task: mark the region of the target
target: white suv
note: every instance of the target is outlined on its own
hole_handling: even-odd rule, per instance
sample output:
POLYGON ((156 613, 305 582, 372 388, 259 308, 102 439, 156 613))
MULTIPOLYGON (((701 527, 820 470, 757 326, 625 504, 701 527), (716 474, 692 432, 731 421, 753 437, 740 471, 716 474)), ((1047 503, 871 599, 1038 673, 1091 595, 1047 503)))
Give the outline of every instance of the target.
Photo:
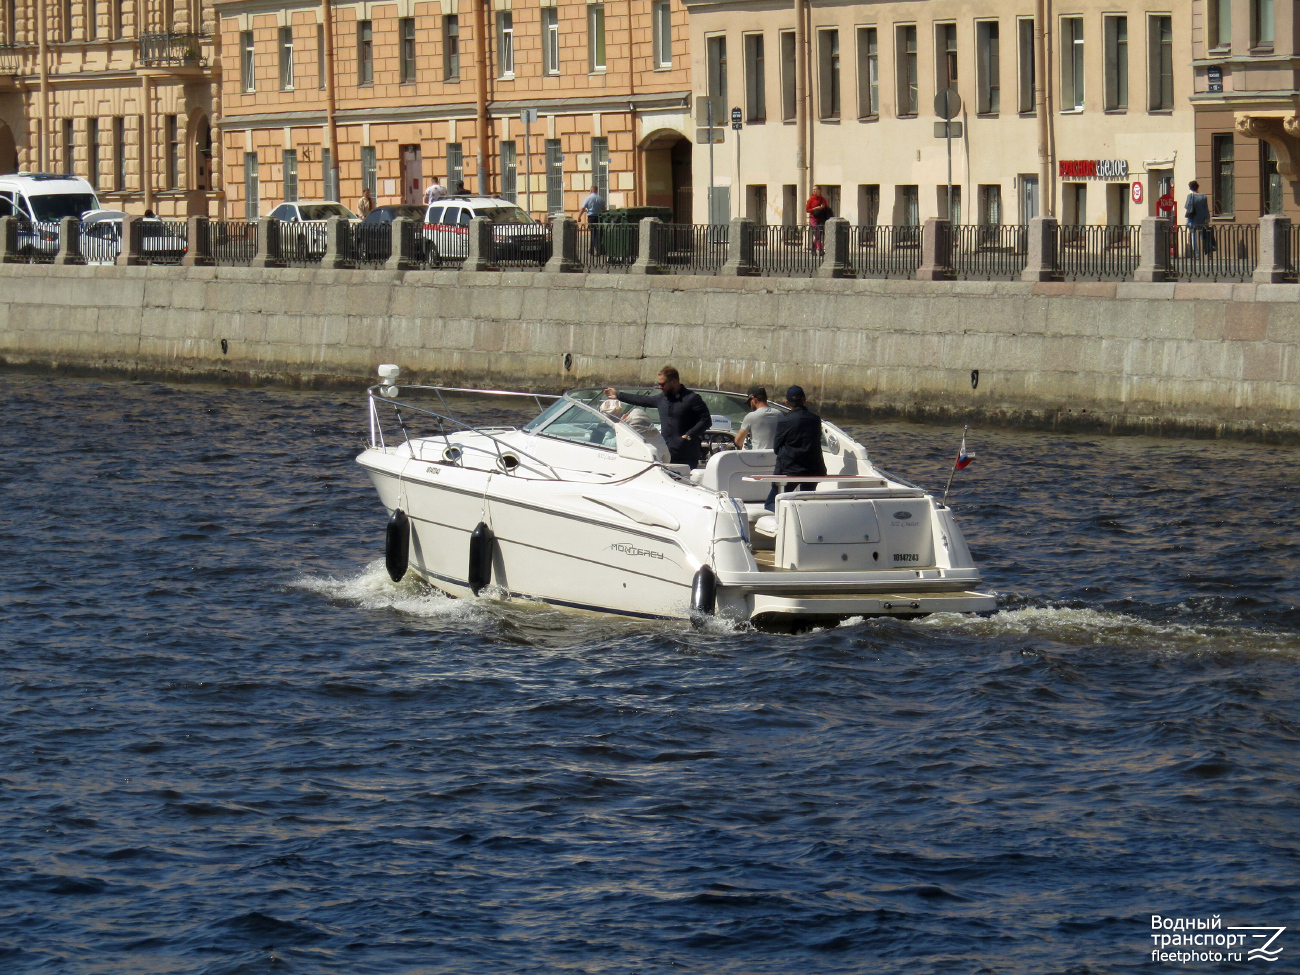
POLYGON ((81 218, 84 213, 100 209, 93 187, 85 180, 72 175, 19 173, 0 176, 0 216, 14 216, 20 219, 19 249, 51 254, 58 250, 58 222, 66 216, 81 218))
POLYGON ((441 259, 459 260, 468 256, 468 234, 470 221, 477 216, 493 221, 496 259, 500 261, 543 264, 550 256, 550 246, 545 226, 539 223, 515 203, 505 199, 474 196, 452 196, 435 201, 426 208, 423 233, 441 259))
POLYGON ((336 216, 352 222, 361 219, 343 204, 333 201, 304 201, 282 204, 274 209, 269 217, 281 221, 281 244, 282 252, 301 258, 319 259, 326 252, 326 220, 336 216))

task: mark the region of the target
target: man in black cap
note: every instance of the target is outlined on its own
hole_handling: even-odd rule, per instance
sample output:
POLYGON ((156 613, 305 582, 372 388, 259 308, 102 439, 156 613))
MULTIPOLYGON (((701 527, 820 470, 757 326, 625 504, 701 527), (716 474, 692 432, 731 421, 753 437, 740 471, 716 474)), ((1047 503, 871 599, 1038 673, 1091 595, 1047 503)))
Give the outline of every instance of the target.
POLYGON ((662 436, 668 447, 672 463, 696 467, 700 462, 702 436, 712 426, 712 415, 701 397, 681 384, 678 371, 672 366, 666 366, 660 371, 656 385, 662 390, 657 396, 645 396, 629 393, 622 393, 611 387, 604 390, 606 395, 631 405, 658 409, 662 436))
MULTIPOLYGON (((795 384, 786 391, 786 403, 791 409, 778 420, 774 445, 776 456, 775 475, 825 476, 827 472, 821 447, 821 418, 808 410, 804 390, 795 384)), ((783 482, 774 482, 764 507, 774 511, 775 501, 783 482)), ((785 490, 816 490, 816 482, 785 483, 785 490)))

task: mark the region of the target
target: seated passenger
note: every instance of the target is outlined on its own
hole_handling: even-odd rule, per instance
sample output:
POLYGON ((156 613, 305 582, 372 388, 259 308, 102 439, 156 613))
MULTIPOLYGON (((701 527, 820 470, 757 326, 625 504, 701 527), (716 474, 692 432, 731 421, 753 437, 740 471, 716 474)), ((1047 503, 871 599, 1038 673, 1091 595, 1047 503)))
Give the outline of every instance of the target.
POLYGON ((750 388, 748 395, 751 412, 746 415, 735 437, 736 449, 745 449, 746 439, 749 439, 749 449, 758 450, 766 450, 773 449, 777 424, 782 414, 779 409, 769 404, 765 387, 755 385, 750 388))

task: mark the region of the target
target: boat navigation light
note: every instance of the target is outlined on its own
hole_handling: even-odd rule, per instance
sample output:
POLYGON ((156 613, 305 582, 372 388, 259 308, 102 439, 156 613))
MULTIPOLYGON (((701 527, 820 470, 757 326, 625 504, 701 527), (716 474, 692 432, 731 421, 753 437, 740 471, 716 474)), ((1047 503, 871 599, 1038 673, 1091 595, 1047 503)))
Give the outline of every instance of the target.
POLYGON ((380 393, 389 398, 396 398, 398 394, 396 386, 396 380, 400 373, 400 367, 395 364, 381 364, 377 370, 382 383, 380 393))

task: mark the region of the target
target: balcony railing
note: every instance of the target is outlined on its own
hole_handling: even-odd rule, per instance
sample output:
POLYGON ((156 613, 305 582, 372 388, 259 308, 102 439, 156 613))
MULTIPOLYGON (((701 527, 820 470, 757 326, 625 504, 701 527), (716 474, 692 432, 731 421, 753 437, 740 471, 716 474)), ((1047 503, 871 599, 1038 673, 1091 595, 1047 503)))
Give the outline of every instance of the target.
POLYGON ((12 44, 0 44, 0 75, 14 75, 20 72, 22 65, 22 57, 19 46, 12 44))
POLYGON ((140 63, 150 67, 196 67, 206 64, 201 54, 201 43, 206 35, 194 32, 157 32, 141 34, 138 40, 140 63))

